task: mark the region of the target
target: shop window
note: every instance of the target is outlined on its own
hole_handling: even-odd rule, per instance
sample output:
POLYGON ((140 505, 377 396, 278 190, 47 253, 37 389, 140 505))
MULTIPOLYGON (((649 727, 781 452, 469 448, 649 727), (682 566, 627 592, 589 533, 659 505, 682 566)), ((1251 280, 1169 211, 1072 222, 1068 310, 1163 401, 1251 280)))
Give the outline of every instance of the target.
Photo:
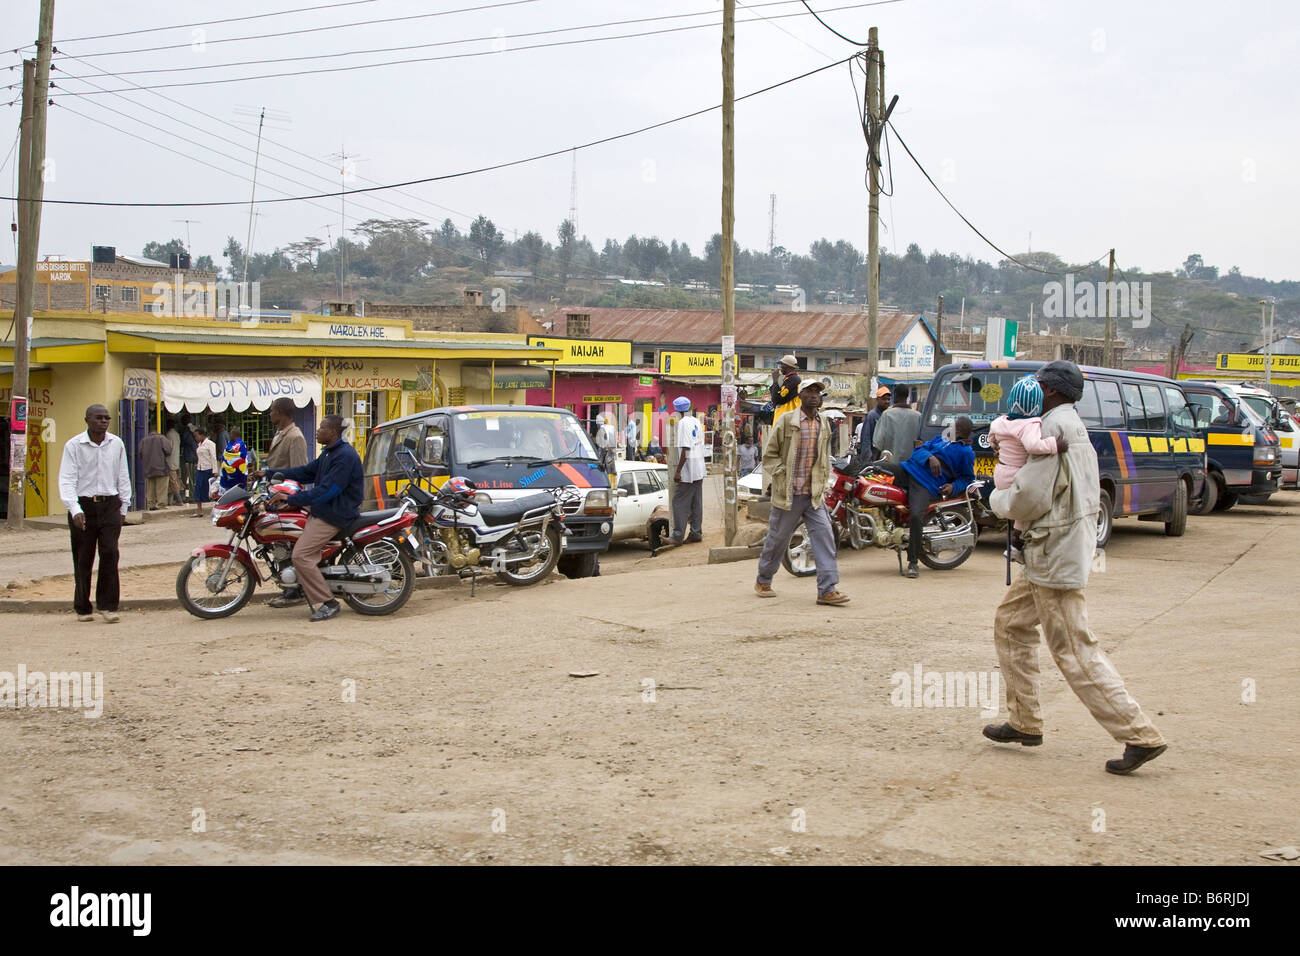
POLYGON ((138 289, 131 286, 123 286, 121 289, 121 301, 124 303, 134 303, 138 301, 138 289))
POLYGON ((109 285, 105 284, 96 284, 94 287, 94 298, 96 302, 109 299, 111 295, 111 289, 109 285))
POLYGON ((655 366, 655 355, 654 351, 644 351, 642 354, 642 364, 645 366, 655 366))
POLYGON ((739 368, 757 368, 755 356, 751 355, 741 355, 739 358, 739 368))

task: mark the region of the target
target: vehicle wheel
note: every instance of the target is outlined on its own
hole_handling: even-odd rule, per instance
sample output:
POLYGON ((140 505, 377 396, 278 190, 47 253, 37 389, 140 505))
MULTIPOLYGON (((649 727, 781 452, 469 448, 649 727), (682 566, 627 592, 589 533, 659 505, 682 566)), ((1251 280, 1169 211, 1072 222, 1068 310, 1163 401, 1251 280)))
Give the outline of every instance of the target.
MULTIPOLYGON (((970 546, 957 551, 940 552, 943 557, 928 554, 922 546, 919 556, 922 563, 933 570, 949 570, 954 569, 966 561, 974 551, 974 547, 970 546)), ((953 513, 938 512, 933 514, 923 527, 923 534, 955 530, 966 522, 961 517, 953 513)))
POLYGON ((807 534, 806 524, 801 521, 792 534, 782 557, 782 564, 785 569, 794 576, 801 577, 814 576, 817 572, 811 541, 807 534))
POLYGON ((583 554, 566 555, 559 558, 557 565, 560 572, 567 578, 574 579, 590 577, 594 575, 598 555, 594 552, 581 553, 583 554))
POLYGON ((510 570, 504 569, 497 572, 497 577, 511 586, 527 586, 538 582, 549 576, 556 564, 560 553, 560 536, 556 527, 548 527, 544 535, 537 532, 517 533, 510 539, 516 542, 519 548, 531 551, 536 547, 537 552, 533 562, 509 565, 510 570))
POLYGON ((390 575, 391 579, 387 588, 383 591, 372 594, 343 593, 342 597, 351 609, 365 616, 379 616, 393 613, 400 609, 409 599, 413 590, 415 574, 413 562, 390 541, 380 540, 362 548, 360 553, 351 547, 340 559, 342 563, 367 563, 382 566, 390 575))
POLYGON ((1110 539, 1113 529, 1114 516, 1113 511, 1113 504, 1109 492, 1103 488, 1100 492, 1100 504, 1097 525, 1097 549, 1104 549, 1110 539))
POLYGON ((1225 512, 1229 510, 1238 503, 1238 495, 1220 488, 1220 494, 1214 510, 1220 512, 1225 512))
POLYGON ((1212 473, 1206 476, 1204 492, 1199 506, 1193 513, 1201 516, 1210 514, 1216 508, 1220 493, 1220 480, 1218 476, 1212 473))
POLYGON ((1165 536, 1179 537, 1184 535, 1186 526, 1188 494, 1187 484, 1180 479, 1177 484, 1175 496, 1171 507, 1169 520, 1165 522, 1165 536))
POLYGON ((194 616, 206 619, 224 618, 237 612, 249 601, 256 586, 251 570, 235 558, 230 559, 223 586, 216 591, 217 584, 228 560, 217 556, 199 556, 190 558, 181 567, 177 576, 176 593, 181 605, 194 616))

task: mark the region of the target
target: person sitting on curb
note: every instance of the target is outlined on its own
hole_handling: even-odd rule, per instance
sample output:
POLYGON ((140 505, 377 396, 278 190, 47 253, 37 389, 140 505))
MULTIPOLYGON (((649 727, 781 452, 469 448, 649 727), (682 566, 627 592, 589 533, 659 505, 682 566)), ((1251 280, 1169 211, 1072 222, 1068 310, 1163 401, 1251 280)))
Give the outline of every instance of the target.
POLYGON ((832 422, 820 411, 824 383, 810 379, 799 391, 800 411, 781 416, 770 430, 762 461, 764 475, 770 476, 772 492, 769 526, 759 560, 755 591, 760 598, 776 597, 771 582, 795 529, 803 521, 816 563, 818 605, 842 606, 851 600, 836 589, 839 581, 834 533, 824 504, 830 475, 830 445, 832 422))

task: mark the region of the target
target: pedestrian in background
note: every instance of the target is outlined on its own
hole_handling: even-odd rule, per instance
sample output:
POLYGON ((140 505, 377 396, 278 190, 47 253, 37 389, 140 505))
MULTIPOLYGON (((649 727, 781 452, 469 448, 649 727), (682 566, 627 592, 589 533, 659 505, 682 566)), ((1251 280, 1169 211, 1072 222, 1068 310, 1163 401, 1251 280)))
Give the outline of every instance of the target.
POLYGON ((187 496, 191 495, 195 480, 195 473, 197 469, 197 441, 195 437, 195 431, 188 413, 182 412, 179 421, 179 429, 181 449, 181 484, 182 504, 187 496))
POLYGON ((268 472, 273 473, 288 468, 302 467, 308 462, 307 447, 304 435, 295 423, 293 418, 295 407, 291 399, 282 397, 277 399, 270 405, 269 414, 272 425, 277 429, 267 453, 263 466, 268 472))
POLYGON ((168 459, 173 447, 166 437, 159 433, 155 422, 151 420, 148 426, 148 435, 137 445, 138 464, 146 480, 146 508, 151 511, 159 510, 166 505, 170 473, 168 459))
POLYGON ((676 443, 678 447, 678 457, 674 479, 675 484, 672 502, 672 536, 668 542, 671 547, 687 542, 695 543, 702 541, 702 490, 706 470, 704 454, 704 427, 691 412, 691 402, 686 396, 680 396, 673 401, 673 407, 681 416, 676 427, 676 443))
POLYGON ((627 461, 632 461, 637 460, 638 456, 639 445, 638 424, 636 414, 632 413, 628 418, 625 434, 626 454, 627 461))
POLYGON ((1124 776, 1166 751, 1166 742, 1133 697, 1088 626, 1084 593, 1096 548, 1096 521, 1100 509, 1097 455, 1074 405, 1083 395, 1084 379, 1076 364, 1058 359, 1043 366, 1036 375, 1042 390, 1042 438, 1065 437, 1067 446, 1061 455, 1031 457, 1018 471, 1010 488, 993 491, 989 503, 1000 516, 1029 523, 1023 537, 1024 571, 1007 591, 994 616, 994 641, 1006 689, 1009 721, 983 728, 984 736, 996 742, 1036 746, 1043 742, 1038 656, 1039 630, 1063 677, 1097 722, 1125 747, 1122 757, 1106 761, 1105 771, 1124 776))
POLYGON ((194 483, 194 499, 196 506, 195 516, 201 517, 205 514, 202 505, 211 499, 210 488, 218 466, 215 443, 208 437, 207 429, 199 427, 194 431, 197 440, 196 453, 196 467, 194 483))
POLYGON ((742 444, 738 447, 738 476, 743 477, 751 474, 757 465, 759 452, 758 447, 753 443, 752 436, 747 433, 742 444))
POLYGON ((781 417, 770 431, 762 459, 764 475, 771 478, 771 507, 769 524, 759 561, 755 591, 760 598, 776 597, 771 582, 796 528, 802 522, 816 562, 818 605, 843 606, 850 599, 837 590, 838 578, 835 538, 824 503, 830 475, 830 438, 833 424, 820 410, 825 385, 813 379, 799 392, 800 412, 781 417))
POLYGON ((213 441, 219 456, 222 455, 229 442, 229 435, 224 422, 219 418, 214 416, 209 420, 208 435, 213 441))
POLYGON ((895 404, 881 413, 871 440, 882 454, 887 451, 891 453, 894 461, 900 463, 908 460, 917 444, 921 426, 921 416, 919 412, 909 407, 907 387, 900 385, 895 388, 894 394, 895 404))
POLYGON ((873 407, 867 414, 859 429, 857 458, 862 463, 874 461, 879 457, 875 440, 875 429, 884 412, 890 407, 890 390, 885 386, 880 386, 875 393, 875 403, 873 407))
POLYGON ((169 480, 168 487, 168 504, 183 504, 182 489, 180 474, 181 449, 179 432, 173 419, 168 418, 167 423, 167 428, 165 436, 172 446, 168 457, 169 480))
POLYGON ((120 438, 107 431, 111 418, 105 405, 89 406, 85 414, 86 430, 68 441, 64 447, 58 482, 60 497, 67 511, 74 565, 74 609, 80 622, 94 621, 94 608, 98 606, 100 617, 107 623, 119 622, 120 584, 118 568, 120 531, 132 499, 131 483, 125 445, 120 438), (94 604, 90 599, 90 581, 97 553, 99 561, 94 604))

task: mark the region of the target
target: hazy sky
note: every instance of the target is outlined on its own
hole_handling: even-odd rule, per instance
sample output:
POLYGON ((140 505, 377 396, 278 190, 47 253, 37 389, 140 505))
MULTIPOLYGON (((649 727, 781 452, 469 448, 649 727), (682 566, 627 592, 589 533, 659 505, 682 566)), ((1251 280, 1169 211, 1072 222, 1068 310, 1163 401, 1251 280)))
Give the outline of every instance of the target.
MULTIPOLYGON (((515 46, 721 22, 721 0, 539 0, 458 14, 239 42, 223 39, 468 7, 472 0, 383 0, 224 24, 71 42, 72 38, 311 6, 322 0, 120 1, 56 0, 55 45, 88 63, 55 57, 57 92, 91 89, 61 74, 92 76, 107 89, 271 73, 291 76, 155 92, 59 98, 49 115, 50 198, 131 201, 244 200, 244 206, 184 210, 45 206, 40 253, 84 260, 95 243, 137 253, 146 241, 192 233, 192 251, 218 258, 227 236, 246 237, 254 128, 236 109, 264 106, 290 118, 267 131, 264 146, 258 198, 338 189, 338 150, 357 156, 355 185, 394 182, 495 164, 641 127, 721 102, 720 27, 514 52, 515 46), (510 34, 690 12, 707 16, 515 39, 510 34), (491 55, 303 76, 310 69, 481 51, 491 55), (103 77, 98 74, 289 57, 311 59, 228 68, 103 77), (326 58, 325 54, 486 37, 476 43, 326 58), (165 45, 179 49, 109 56, 102 53, 165 45)), ((1298 277, 1300 131, 1294 102, 1300 85, 1300 6, 1290 2, 958 0, 908 0, 830 13, 854 0, 812 0, 830 24, 856 40, 878 25, 897 128, 959 209, 1008 252, 1050 249, 1070 261, 1092 260, 1114 245, 1121 268, 1174 269, 1193 251, 1218 267, 1276 279, 1298 277)), ((767 247, 769 195, 776 194, 776 243, 799 253, 820 236, 867 245, 864 148, 847 67, 840 66, 737 105, 737 239, 745 247, 767 247)), ((716 112, 577 154, 579 228, 598 247, 606 236, 651 235, 688 241, 698 255, 719 224, 721 114, 716 112)), ((507 235, 538 228, 551 241, 570 204, 571 159, 568 154, 530 165, 348 201, 347 226, 371 216, 454 220, 462 230, 483 212, 507 235)), ((742 94, 847 56, 854 49, 803 14, 737 26, 737 90, 742 94)), ((901 252, 909 242, 995 261, 998 257, 948 209, 894 143, 894 197, 882 200, 882 246, 901 252)), ((254 252, 308 236, 338 237, 339 200, 266 205, 257 221, 254 252)), ((6 0, 0 47, 11 50, 35 37, 38 0, 6 0)), ((799 3, 761 6, 738 6, 738 21, 803 11, 799 3)), ((13 143, 20 110, 8 106, 0 155, 13 143)), ((13 194, 13 158, 0 169, 3 195, 13 194)), ((0 259, 16 261, 11 239, 0 259)))

